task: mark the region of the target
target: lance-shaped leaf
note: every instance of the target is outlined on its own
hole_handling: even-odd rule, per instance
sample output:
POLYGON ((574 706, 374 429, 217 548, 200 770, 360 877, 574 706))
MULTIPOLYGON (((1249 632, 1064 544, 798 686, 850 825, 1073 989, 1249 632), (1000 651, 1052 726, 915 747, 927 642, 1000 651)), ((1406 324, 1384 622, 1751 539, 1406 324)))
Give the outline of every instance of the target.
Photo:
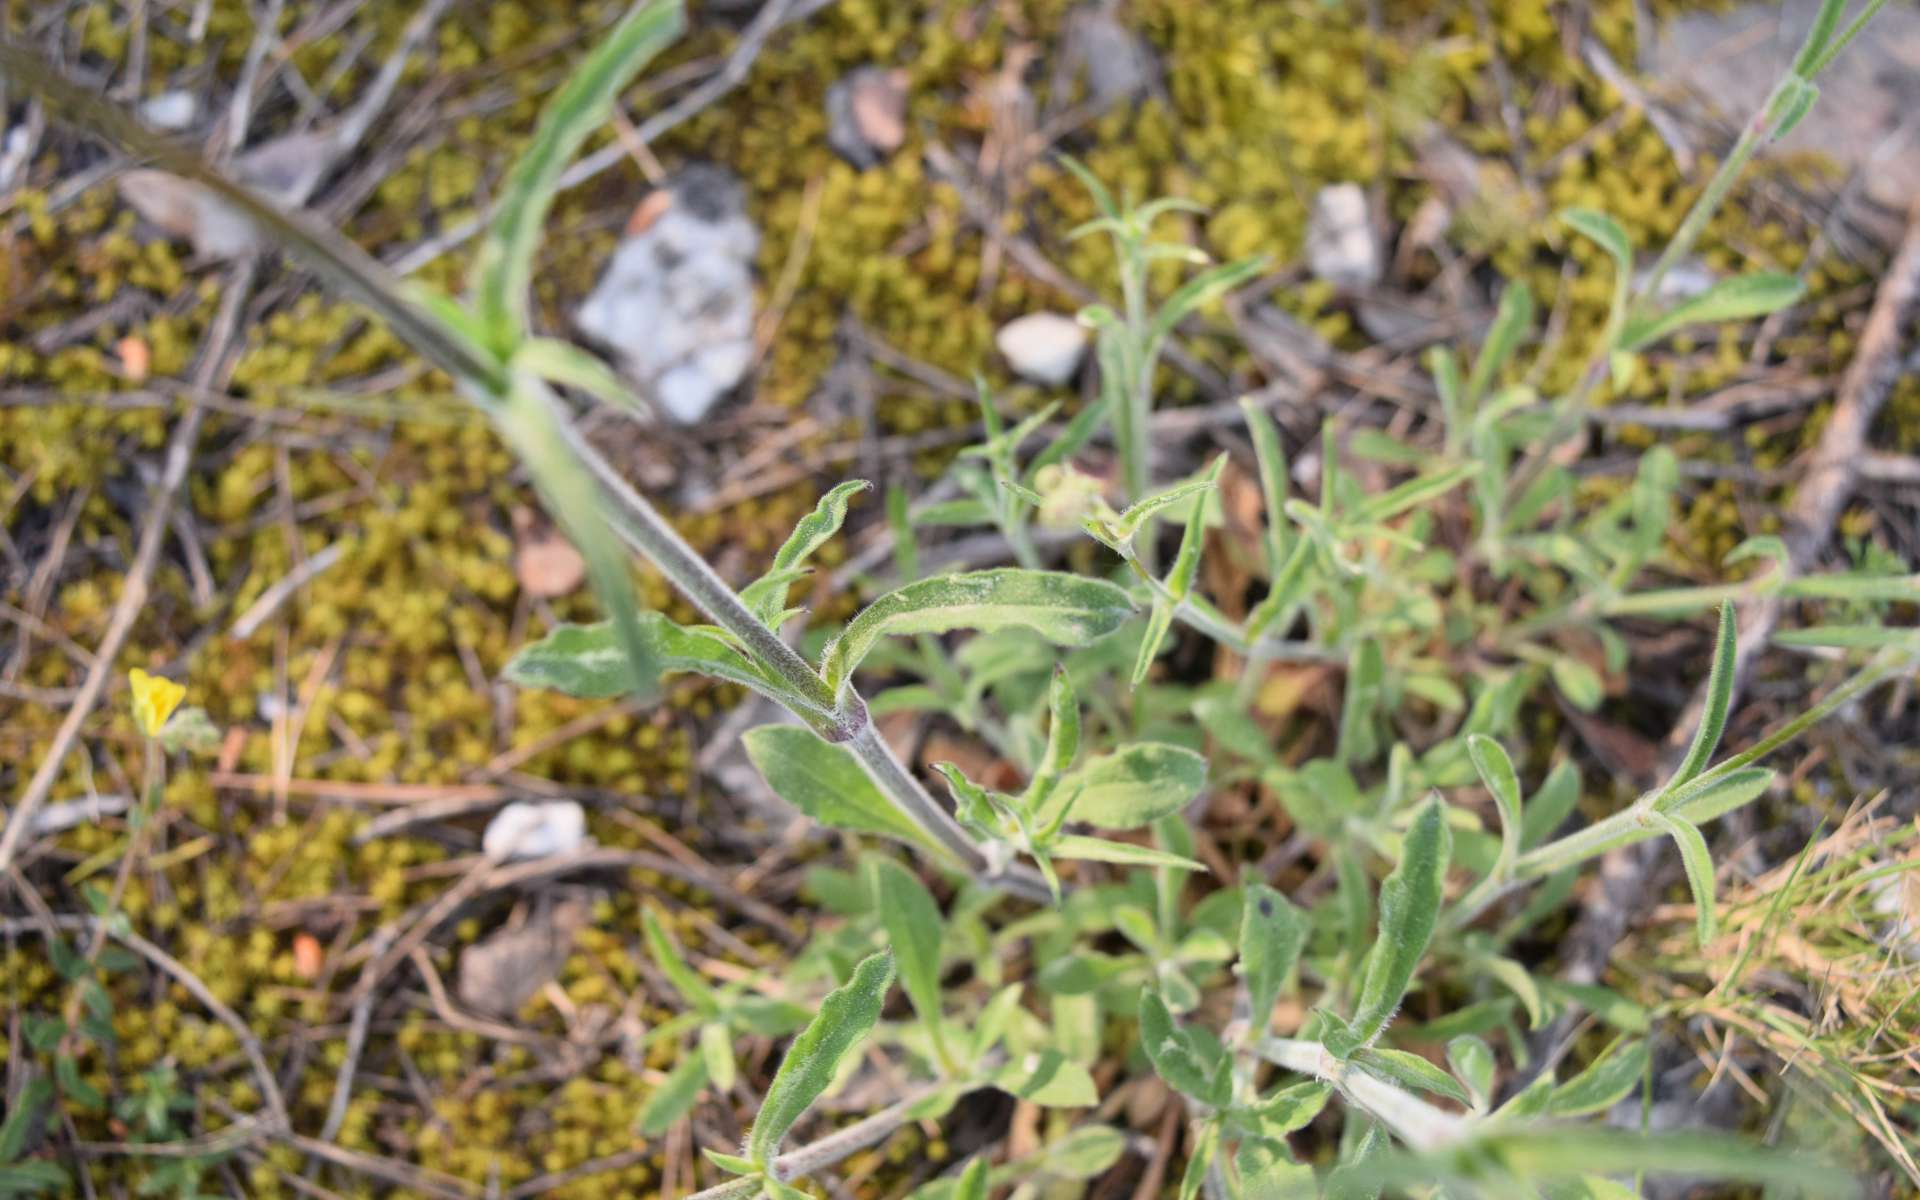
POLYGON ((1659 798, 1655 804, 1659 810, 1696 825, 1703 824, 1752 801, 1772 786, 1776 773, 1770 768, 1748 766, 1723 774, 1711 774, 1700 778, 1659 798))
POLYGON ((1797 302, 1804 295, 1805 285, 1794 276, 1770 272, 1763 272, 1724 280, 1656 317, 1629 321, 1622 332, 1621 339, 1626 350, 1640 349, 1687 325, 1737 320, 1770 314, 1797 302))
POLYGON ((1362 1048, 1354 1056, 1353 1062, 1371 1075, 1403 1086, 1444 1096, 1464 1104, 1472 1104, 1472 1098, 1467 1089, 1451 1076, 1425 1058, 1409 1052, 1384 1048, 1362 1048))
POLYGON ((1130 686, 1137 688, 1144 682, 1171 628, 1175 610, 1175 603, 1165 598, 1155 598, 1136 653, 1135 662, 1130 675, 1130 686))
POLYGON ((1671 836, 1679 849, 1690 889, 1696 905, 1698 942, 1704 948, 1712 939, 1716 931, 1715 872, 1710 852, 1699 829, 1689 822, 1656 810, 1648 814, 1653 823, 1671 836))
POLYGON ((1470 758, 1480 778, 1494 799, 1501 823, 1502 838, 1499 862, 1495 869, 1496 874, 1508 867, 1517 856, 1524 827, 1520 784, 1511 760, 1502 746, 1495 739, 1476 733, 1468 736, 1467 745, 1470 758))
POLYGON ((1275 1003, 1302 950, 1312 925, 1308 917, 1282 894, 1263 883, 1253 881, 1244 888, 1240 938, 1240 974, 1246 986, 1256 1035, 1265 1035, 1275 1003))
POLYGON ((856 831, 877 833, 929 849, 934 848, 916 824, 897 809, 872 780, 852 752, 839 745, 826 742, 803 727, 771 724, 750 730, 742 738, 749 758, 778 796, 821 824, 856 831))
POLYGON ((515 373, 506 403, 488 409, 503 437, 522 459, 538 490, 582 555, 595 594, 609 614, 618 644, 625 653, 633 693, 646 700, 657 697, 662 666, 657 653, 641 631, 639 606, 625 554, 605 515, 606 498, 589 473, 582 471, 561 427, 563 420, 557 399, 546 385, 530 375, 515 373))
POLYGON ((1187 1164, 1183 1173, 1177 1200, 1196 1200, 1219 1152, 1221 1136, 1221 1120, 1217 1117, 1203 1123, 1192 1141, 1187 1164))
POLYGON ((1267 265, 1264 256, 1255 256, 1217 265, 1199 273, 1180 286, 1162 305, 1153 318, 1148 331, 1148 345, 1157 348, 1186 317, 1225 295, 1258 274, 1267 265))
MULTIPOLYGON (((503 677, 519 686, 548 688, 576 698, 601 699, 631 692, 632 678, 625 651, 609 621, 589 625, 559 625, 539 640, 524 646, 505 666, 503 677)), ((663 674, 696 673, 739 684, 786 704, 792 699, 778 682, 765 676, 716 628, 679 626, 658 612, 637 613, 641 639, 663 674)))
POLYGON ((1166 592, 1175 605, 1184 602, 1191 590, 1198 567, 1205 539, 1205 518, 1207 510, 1207 494, 1215 487, 1227 457, 1223 454, 1216 458, 1203 480, 1205 490, 1194 497, 1175 560, 1164 582, 1166 592))
POLYGON ((911 583, 883 595, 859 613, 825 652, 822 675, 836 693, 882 636, 942 633, 963 628, 988 632, 1024 627, 1061 646, 1085 646, 1117 630, 1134 611, 1126 591, 1106 581, 1047 571, 1007 568, 968 573, 938 576, 911 583))
POLYGON ((1166 510, 1188 501, 1197 494, 1205 492, 1214 485, 1214 474, 1177 484, 1133 504, 1116 517, 1105 521, 1088 517, 1089 532, 1111 545, 1124 544, 1151 519, 1166 510))
MULTIPOLYGON (((1047 742, 1038 765, 1021 800, 1022 808, 1037 818, 1044 812, 1059 812, 1064 816, 1064 809, 1049 803, 1060 781, 1077 756, 1080 738, 1080 718, 1078 697, 1064 665, 1056 664, 1049 686, 1050 723, 1047 742)), ((1059 826, 1056 822, 1043 833, 1052 833, 1059 826)))
POLYGON ((1164 743, 1140 742, 1094 758, 1062 778, 1039 815, 1042 827, 1055 827, 1066 818, 1114 830, 1138 829, 1182 808, 1196 796, 1205 783, 1207 766, 1204 757, 1184 748, 1164 743))
POLYGON ((1370 1043, 1390 1022, 1410 984, 1435 928, 1444 896, 1444 878, 1451 852, 1451 835, 1441 803, 1436 798, 1423 807, 1402 842, 1400 862, 1381 887, 1379 902, 1379 933, 1366 961, 1353 1028, 1361 1043, 1370 1043))
POLYGON ((654 413, 604 361, 575 345, 553 338, 531 337, 517 343, 511 359, 513 369, 532 373, 549 382, 575 388, 630 414, 650 420, 654 413))
POLYGON ((1502 294, 1494 322, 1489 330, 1481 352, 1475 361, 1467 386, 1468 406, 1476 405, 1485 396, 1503 368, 1525 338, 1531 326, 1533 314, 1532 294, 1528 286, 1521 280, 1509 284, 1502 294))
POLYGON ((472 301, 496 352, 505 352, 526 334, 532 267, 544 220, 558 192, 560 176, 585 140, 607 122, 620 92, 652 57, 678 37, 685 26, 681 0, 643 0, 602 36, 542 112, 530 142, 504 180, 494 214, 476 255, 472 301))
POLYGON ((1449 1040, 1446 1049, 1449 1066, 1458 1078, 1464 1082, 1471 1095, 1471 1104, 1477 1110, 1485 1110, 1493 1094, 1496 1062, 1493 1052, 1485 1041, 1473 1035, 1463 1034, 1449 1040))
POLYGON ((1609 332, 1617 332, 1620 322, 1625 319, 1626 305, 1632 278, 1633 258, 1632 245, 1624 229, 1610 216, 1594 210, 1575 208, 1562 211, 1559 215, 1563 222, 1599 245, 1615 260, 1615 273, 1613 295, 1609 320, 1609 332))
POLYGON ((920 879, 898 863, 875 856, 868 863, 876 908, 881 916, 898 968, 902 986, 931 1035, 935 1049, 944 1066, 951 1062, 943 1032, 940 981, 941 948, 945 932, 938 906, 920 879))
POLYGON ((1208 869, 1195 860, 1154 848, 1086 836, 1064 835, 1052 840, 1045 849, 1054 858, 1099 861, 1122 865, 1164 867, 1201 871, 1208 869))
POLYGON ((1606 1111, 1627 1097, 1642 1080, 1648 1065, 1650 1051, 1647 1041, 1622 1037, 1612 1043, 1577 1077, 1555 1088, 1545 1104, 1543 1115, 1568 1118, 1606 1111))
POLYGON ((815 1017, 794 1040, 773 1079, 746 1141, 747 1157, 764 1170, 771 1164, 786 1133, 831 1084, 843 1054, 866 1037, 878 1018, 893 975, 893 960, 887 953, 872 955, 857 965, 848 983, 827 995, 815 1017))
POLYGON ((1671 793, 1701 773, 1720 741, 1728 716, 1734 682, 1737 641, 1737 626, 1731 602, 1723 602, 1720 610, 1714 652, 1702 714, 1685 758, 1663 791, 1671 793))
POLYGON ((659 969, 689 1007, 701 1015, 717 1015, 720 1011, 718 999, 714 991, 687 961, 651 906, 641 908, 642 931, 650 953, 659 969))
POLYGON ((662 1084, 654 1090, 642 1107, 637 1120, 639 1130, 644 1136, 655 1137, 661 1135, 691 1109, 700 1092, 708 1083, 707 1062, 705 1054, 684 1050, 681 1058, 662 1084))
POLYGON ((1277 577, 1287 556, 1288 527, 1284 517, 1284 506, 1287 498, 1289 474, 1286 455, 1275 423, 1266 409, 1251 397, 1245 397, 1239 402, 1254 444, 1265 510, 1267 555, 1269 580, 1277 577))
POLYGON ((766 574, 741 591, 742 601, 771 627, 775 627, 786 606, 790 583, 796 579, 806 560, 837 533, 843 525, 852 498, 871 486, 866 480, 853 480, 839 484, 820 500, 813 511, 801 519, 776 554, 766 574))

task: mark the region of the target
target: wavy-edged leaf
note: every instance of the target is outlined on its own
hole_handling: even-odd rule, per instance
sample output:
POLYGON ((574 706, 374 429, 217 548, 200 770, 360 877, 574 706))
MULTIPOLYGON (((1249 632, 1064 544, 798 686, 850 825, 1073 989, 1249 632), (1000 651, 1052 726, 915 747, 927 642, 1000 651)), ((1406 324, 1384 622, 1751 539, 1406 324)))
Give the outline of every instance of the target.
POLYGON ((587 138, 608 121, 618 95, 646 63, 678 37, 686 24, 681 0, 641 0, 611 30, 603 34, 542 111, 531 140, 502 183, 492 219, 479 246, 473 269, 472 302, 497 352, 504 352, 526 334, 533 263, 545 218, 558 192, 560 176, 587 138))
MULTIPOLYGON (((609 621, 588 625, 561 625, 524 647, 507 664, 502 677, 520 686, 546 688, 579 698, 596 699, 624 695, 633 690, 626 655, 609 621)), ((726 635, 716 628, 680 626, 655 611, 637 613, 640 636, 663 674, 698 673, 741 685, 790 706, 806 704, 804 699, 792 696, 778 681, 764 675, 736 649, 726 635)))
POLYGON ((832 827, 880 834, 928 849, 934 849, 922 831, 884 795, 849 749, 823 740, 803 727, 787 725, 768 725, 749 730, 742 739, 749 758, 776 794, 816 821, 832 827))
POLYGON ((1710 852, 1703 836, 1694 824, 1656 810, 1648 814, 1651 820, 1672 837, 1680 852, 1688 882, 1697 909, 1697 934, 1699 943, 1703 948, 1712 941, 1717 925, 1715 901, 1715 871, 1710 852))
POLYGON ((1367 958, 1353 1028, 1361 1043, 1370 1043, 1389 1024, 1407 990, 1436 927, 1444 895, 1444 878, 1451 854, 1452 839, 1441 803, 1435 798, 1423 807, 1401 844, 1401 860, 1379 890, 1379 935, 1367 958))
POLYGON ((1084 822, 1103 829, 1122 830, 1141 828, 1186 806, 1206 783, 1206 758, 1182 747, 1164 743, 1138 742, 1097 757, 1062 777, 1048 806, 1038 814, 1044 824, 1051 824, 1058 818, 1084 822))
POLYGON ((1621 338, 1624 348, 1631 350, 1643 348, 1687 325, 1732 321, 1770 314, 1797 302, 1805 293, 1805 284, 1794 276, 1773 272, 1762 272, 1719 281, 1703 292, 1676 305, 1659 316, 1631 321, 1623 328, 1621 338))
POLYGON ((866 480, 851 480, 837 485, 819 501, 814 510, 800 520, 776 554, 766 574, 741 591, 741 600, 771 628, 777 628, 779 619, 786 606, 790 583, 797 578, 807 559, 836 534, 844 523, 852 497, 872 487, 866 480))
POLYGON ((876 909, 880 915, 897 964, 901 985, 932 1037, 935 1050, 945 1064, 949 1057, 943 1031, 940 979, 941 949, 945 931, 939 907, 920 879, 898 863, 874 855, 868 862, 876 909))
POLYGON ((830 687, 837 693, 882 636, 941 633, 961 629, 990 632, 1023 627, 1056 644, 1071 647, 1085 646, 1117 630, 1132 614, 1134 606, 1124 590, 1106 581, 1055 572, 1008 568, 926 578, 882 595, 859 613, 825 651, 822 673, 830 687))
POLYGON ((865 1038, 877 1020, 893 976, 893 959, 883 952, 864 959, 855 968, 849 982, 827 995, 815 1017, 792 1042, 770 1086, 745 1143, 746 1155, 764 1170, 770 1164, 787 1132, 831 1084, 843 1054, 865 1038))
POLYGON ((1273 1007, 1311 932, 1311 920, 1277 890, 1257 881, 1244 886, 1239 948, 1240 956, 1239 973, 1245 983, 1256 1033, 1264 1036, 1272 1017, 1273 1007))

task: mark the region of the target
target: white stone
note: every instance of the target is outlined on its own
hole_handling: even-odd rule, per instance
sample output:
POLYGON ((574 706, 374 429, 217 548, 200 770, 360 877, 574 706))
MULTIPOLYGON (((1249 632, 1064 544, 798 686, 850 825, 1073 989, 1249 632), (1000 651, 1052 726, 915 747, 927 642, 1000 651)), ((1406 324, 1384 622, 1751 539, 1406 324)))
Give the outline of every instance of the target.
POLYGON ((163 92, 149 98, 140 105, 139 112, 145 123, 156 129, 176 132, 190 128, 198 119, 201 108, 197 94, 181 90, 163 92))
POLYGON ((671 204, 618 245, 596 287, 574 313, 576 327, 611 351, 625 373, 651 394, 675 421, 696 422, 744 378, 753 360, 753 304, 752 263, 759 246, 758 232, 745 214, 739 184, 715 168, 691 168, 673 186, 671 204))
POLYGON ((1072 378, 1085 355, 1089 332, 1073 318, 1050 312, 1037 312, 1015 319, 1001 328, 996 335, 996 345, 1015 373, 1028 380, 1048 386, 1061 386, 1072 378))
POLYGON ((1380 249, 1372 228, 1366 196, 1359 184, 1345 183, 1327 186, 1316 195, 1306 234, 1306 251, 1312 275, 1344 289, 1366 289, 1379 281, 1382 269, 1380 249))
POLYGON ((570 853, 578 849, 585 841, 585 815, 581 805, 571 800, 540 802, 515 802, 500 810, 488 825, 483 837, 483 853, 494 862, 541 858, 570 853))

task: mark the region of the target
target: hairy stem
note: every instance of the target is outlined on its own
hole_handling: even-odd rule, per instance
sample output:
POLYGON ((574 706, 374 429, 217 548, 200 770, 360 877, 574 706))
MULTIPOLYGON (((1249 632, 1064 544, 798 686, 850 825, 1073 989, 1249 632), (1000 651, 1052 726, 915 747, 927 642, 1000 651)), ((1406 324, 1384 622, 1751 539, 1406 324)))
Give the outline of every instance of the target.
POLYGON ((1255 1042, 1253 1050, 1259 1057, 1290 1070, 1320 1078, 1334 1085, 1344 1098, 1393 1131, 1404 1143, 1417 1150, 1432 1149, 1459 1140, 1466 1132, 1470 1121, 1430 1104, 1392 1084, 1334 1058, 1319 1042, 1267 1037, 1255 1042))
MULTIPOLYGON (((819 1171, 881 1141, 911 1120, 915 1109, 948 1085, 928 1084, 916 1089, 896 1103, 815 1142, 778 1156, 773 1163, 773 1172, 783 1183, 819 1171)), ((756 1176, 744 1176, 692 1194, 687 1200, 750 1200, 761 1193, 761 1184, 756 1176)))

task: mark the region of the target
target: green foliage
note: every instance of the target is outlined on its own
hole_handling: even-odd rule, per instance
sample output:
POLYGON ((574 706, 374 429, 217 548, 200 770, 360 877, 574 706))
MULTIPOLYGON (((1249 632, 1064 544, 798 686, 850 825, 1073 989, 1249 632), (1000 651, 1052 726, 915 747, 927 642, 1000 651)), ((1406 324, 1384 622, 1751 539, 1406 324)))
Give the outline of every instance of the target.
POLYGON ((791 1044, 768 1090, 746 1140, 747 1157, 765 1172, 789 1129, 824 1092, 833 1079, 843 1055, 866 1037, 874 1024, 893 977, 893 957, 880 953, 861 961, 846 984, 827 996, 813 1019, 791 1044))

